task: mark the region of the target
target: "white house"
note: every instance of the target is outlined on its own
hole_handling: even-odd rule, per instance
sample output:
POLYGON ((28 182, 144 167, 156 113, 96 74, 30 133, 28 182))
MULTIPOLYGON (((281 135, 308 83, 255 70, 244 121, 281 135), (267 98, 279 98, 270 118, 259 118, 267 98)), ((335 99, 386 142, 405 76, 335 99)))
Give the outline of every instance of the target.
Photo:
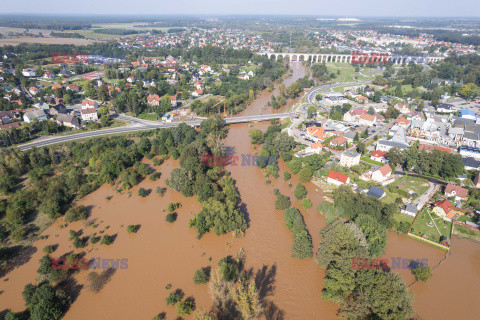
POLYGON ((38 109, 36 110, 30 111, 25 113, 23 116, 23 118, 26 123, 30 123, 34 121, 36 118, 38 121, 42 121, 47 119, 47 115, 45 113, 43 109, 38 109))
POLYGON ((94 121, 98 120, 98 115, 96 109, 92 107, 87 107, 83 108, 82 106, 81 113, 81 117, 83 121, 94 121))
POLYGON ((385 164, 385 165, 376 170, 372 172, 371 177, 372 180, 376 182, 381 183, 385 181, 391 176, 392 170, 389 164, 385 164))

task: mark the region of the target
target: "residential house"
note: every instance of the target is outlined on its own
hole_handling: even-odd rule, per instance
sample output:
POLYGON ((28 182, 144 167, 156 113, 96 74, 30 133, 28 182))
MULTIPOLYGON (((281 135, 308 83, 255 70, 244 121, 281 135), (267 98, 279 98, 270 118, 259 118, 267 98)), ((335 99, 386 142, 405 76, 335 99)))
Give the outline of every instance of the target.
POLYGON ((79 87, 75 84, 68 84, 66 87, 66 89, 74 92, 78 92, 80 91, 79 87))
POLYGON ((386 192, 378 187, 374 186, 371 186, 366 194, 373 197, 379 200, 379 199, 383 198, 386 194, 386 192))
POLYGON ((400 113, 405 114, 409 113, 411 111, 410 108, 407 103, 398 103, 394 106, 395 110, 396 108, 400 113))
POLYGON ((49 110, 49 114, 53 116, 56 115, 60 114, 64 114, 68 112, 67 111, 66 107, 62 104, 58 104, 54 106, 52 106, 49 110))
POLYGON ((313 140, 316 141, 321 141, 325 139, 326 137, 326 135, 324 131, 324 127, 322 126, 320 127, 316 126, 312 126, 307 128, 307 136, 313 140))
POLYGON ((198 97, 202 95, 203 94, 203 90, 202 89, 198 89, 194 91, 193 91, 191 95, 194 97, 198 97))
POLYGON ((177 92, 175 95, 171 96, 170 97, 172 106, 175 107, 176 107, 179 100, 180 100, 182 96, 182 92, 177 92))
POLYGON ((346 151, 342 153, 341 156, 339 164, 342 166, 347 167, 351 167, 359 164, 361 155, 358 153, 350 151, 346 151))
POLYGON ((305 150, 306 153, 313 153, 320 154, 323 148, 323 146, 321 142, 316 142, 309 145, 305 150))
POLYGON ((338 136, 330 141, 329 144, 333 147, 341 147, 346 145, 347 141, 347 139, 346 138, 342 136, 338 136))
POLYGON ((33 87, 33 86, 29 88, 29 91, 31 95, 36 96, 34 95, 38 94, 39 90, 37 87, 33 87))
POLYGON ((443 152, 450 153, 452 152, 450 148, 446 147, 434 146, 435 145, 420 144, 419 147, 419 151, 425 150, 426 151, 430 151, 437 150, 443 152))
POLYGON ((46 71, 45 73, 44 71, 43 78, 48 79, 52 79, 56 77, 57 76, 53 73, 49 71, 46 71))
POLYGON ((93 107, 83 107, 82 105, 81 112, 81 117, 83 121, 94 121, 98 120, 98 115, 96 109, 93 107))
POLYGON ((81 108, 93 108, 97 109, 99 106, 97 102, 92 100, 83 100, 81 104, 81 108))
POLYGON ((462 161, 464 165, 466 170, 480 170, 480 161, 472 157, 462 157, 462 161))
POLYGON ((385 182, 391 176, 392 172, 392 170, 389 164, 385 164, 385 165, 376 170, 373 171, 371 175, 371 179, 376 182, 381 183, 385 182))
POLYGON ((343 184, 347 184, 350 183, 350 179, 348 176, 338 172, 331 170, 328 175, 327 180, 328 183, 333 184, 338 186, 343 184))
POLYGON ((401 213, 414 217, 415 217, 418 211, 418 210, 417 206, 410 204, 408 204, 402 207, 404 208, 401 209, 401 213))
POLYGON ((152 95, 150 95, 147 97, 147 101, 150 106, 159 106, 160 102, 160 97, 156 94, 152 95))
POLYGON ((23 116, 23 118, 26 123, 30 123, 34 121, 35 119, 39 121, 42 121, 47 119, 47 115, 45 113, 43 109, 39 109, 35 110, 26 112, 23 116))
POLYGON ((27 68, 28 69, 23 69, 22 71, 22 75, 25 77, 35 77, 36 75, 35 71, 33 69, 27 68))
POLYGON ((133 76, 129 76, 126 81, 129 83, 134 83, 135 81, 135 77, 133 76))
POLYGON ((395 120, 396 125, 400 126, 398 127, 404 127, 402 128, 407 129, 409 127, 410 121, 403 117, 400 117, 395 120))
POLYGON ((439 103, 436 109, 436 112, 441 113, 452 113, 456 111, 456 107, 454 105, 445 103, 439 103))
POLYGON ((369 126, 373 126, 377 123, 377 119, 376 115, 363 114, 360 116, 359 123, 360 125, 369 126))
POLYGON ((75 128, 79 128, 80 127, 79 123, 78 118, 73 115, 67 114, 58 114, 56 118, 56 122, 61 125, 63 125, 67 127, 75 128))
POLYGON ((445 195, 447 198, 454 197, 456 201, 463 200, 467 200, 468 190, 459 186, 450 183, 446 185, 445 191, 445 195))
POLYGON ((369 99, 368 98, 361 95, 358 95, 354 98, 356 102, 364 104, 362 103, 368 103, 369 101, 369 99))
POLYGON ((384 163, 388 163, 388 161, 385 156, 386 156, 386 152, 385 151, 375 150, 371 152, 370 157, 372 160, 384 163))
POLYGON ((434 203, 434 205, 433 212, 438 216, 444 219, 444 220, 451 221, 452 218, 456 215, 456 211, 454 210, 454 206, 452 205, 448 199, 443 199, 445 200, 438 201, 434 203))

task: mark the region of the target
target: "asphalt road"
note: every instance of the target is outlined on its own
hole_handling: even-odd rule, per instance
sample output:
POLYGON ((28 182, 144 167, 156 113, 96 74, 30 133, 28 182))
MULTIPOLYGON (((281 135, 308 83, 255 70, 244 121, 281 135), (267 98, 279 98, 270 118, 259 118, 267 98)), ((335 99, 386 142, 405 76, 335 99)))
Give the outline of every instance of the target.
MULTIPOLYGON (((40 147, 82 139, 114 134, 120 133, 133 132, 145 130, 150 130, 160 128, 168 128, 177 126, 182 122, 158 122, 140 119, 123 115, 119 115, 117 118, 121 120, 131 121, 131 124, 121 127, 85 132, 63 136, 57 136, 44 138, 40 138, 34 141, 18 146, 21 151, 27 150, 34 147, 40 147)), ((279 119, 291 116, 294 113, 279 113, 275 114, 271 114, 247 116, 224 118, 226 123, 230 124, 251 122, 266 121, 274 119, 279 119)), ((184 122, 188 125, 193 126, 199 126, 202 120, 184 122)))

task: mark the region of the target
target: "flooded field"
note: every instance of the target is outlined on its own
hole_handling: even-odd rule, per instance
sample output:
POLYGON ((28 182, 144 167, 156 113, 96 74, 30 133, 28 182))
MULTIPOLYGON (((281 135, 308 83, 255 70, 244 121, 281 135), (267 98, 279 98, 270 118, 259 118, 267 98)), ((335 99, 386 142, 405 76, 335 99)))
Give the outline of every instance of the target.
MULTIPOLYGON (((81 222, 72 223, 61 229, 59 220, 44 232, 48 239, 36 241, 32 250, 26 253, 24 259, 0 281, 0 312, 9 309, 19 311, 25 308, 21 293, 25 284, 34 282, 43 248, 49 244, 59 244, 52 257, 73 251, 78 252, 69 240, 69 230, 82 230, 85 236, 104 230, 104 234, 117 235, 114 243, 109 246, 98 244, 87 246, 86 258, 128 259, 128 268, 117 270, 99 293, 93 293, 87 285, 88 270, 81 271, 73 277, 76 298, 64 319, 149 319, 165 311, 169 320, 178 317, 174 308, 166 305, 165 300, 170 291, 164 288, 169 284, 184 291, 186 296, 194 296, 198 307, 209 308, 212 303, 207 285, 193 285, 193 273, 199 268, 209 266, 215 269, 219 260, 228 255, 234 256, 243 248, 246 254, 246 268, 259 274, 267 306, 266 319, 335 319, 338 305, 322 300, 324 270, 311 259, 301 261, 291 257, 292 237, 283 220, 282 212, 275 210, 273 189, 278 188, 282 194, 292 195, 293 191, 289 184, 296 185, 299 179, 295 175, 288 183, 279 178, 267 184, 261 170, 254 166, 228 166, 244 205, 249 227, 242 238, 234 239, 231 234, 216 236, 210 233, 197 240, 195 229, 188 229, 188 220, 201 209, 195 197, 187 198, 169 188, 163 198, 153 192, 149 197, 141 198, 136 193, 141 186, 154 191, 157 186, 164 187, 172 169, 179 165, 177 161, 169 160, 157 168, 163 175, 155 182, 146 179, 128 193, 119 194, 107 184, 78 202, 89 207, 91 213, 88 220, 99 224, 96 229, 81 222), (182 203, 176 223, 167 223, 165 210, 170 202, 182 203), (126 225, 141 225, 137 234, 127 234, 126 225)), ((417 283, 411 287, 415 299, 414 308, 422 319, 477 319, 476 302, 480 285, 480 245, 468 240, 453 238, 451 253, 434 271, 434 276, 427 284, 417 283)), ((436 267, 445 257, 445 251, 391 231, 384 258, 399 257, 413 259, 428 259, 429 267, 436 267)), ((322 191, 309 182, 306 187, 313 206, 307 210, 301 208, 300 202, 291 196, 292 206, 301 209, 316 252, 320 239, 319 231, 325 226, 325 219, 314 209, 322 201, 322 191)), ((225 143, 236 155, 255 153, 248 135, 251 124, 231 125, 225 143)), ((246 110, 246 114, 264 112, 262 108, 269 100, 272 93, 264 93, 258 99, 265 99, 264 104, 255 102, 246 110)), ((301 63, 292 63, 294 73, 289 82, 306 74, 301 63)), ((410 286, 415 280, 409 270, 395 269, 410 286)), ((268 122, 252 125, 266 131, 268 122)), ((280 177, 288 167, 280 160, 280 177)))

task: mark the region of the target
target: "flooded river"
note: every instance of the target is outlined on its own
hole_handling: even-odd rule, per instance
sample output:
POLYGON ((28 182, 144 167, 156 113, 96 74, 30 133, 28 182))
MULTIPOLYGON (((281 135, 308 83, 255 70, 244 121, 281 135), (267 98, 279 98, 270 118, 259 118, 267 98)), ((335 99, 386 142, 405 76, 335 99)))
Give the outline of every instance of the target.
MULTIPOLYGON (((24 285, 35 281, 35 277, 44 246, 51 244, 60 244, 53 257, 76 250, 68 239, 70 229, 83 231, 84 235, 99 234, 103 230, 105 234, 116 235, 115 242, 109 246, 98 244, 87 246, 86 258, 128 259, 128 269, 118 269, 99 293, 94 293, 88 288, 86 278, 91 270, 81 271, 73 277, 77 281, 73 285, 78 295, 64 319, 149 319, 161 312, 166 312, 168 319, 176 319, 177 315, 174 307, 166 306, 165 299, 171 291, 164 288, 169 284, 184 291, 186 296, 194 296, 198 307, 209 308, 212 304, 207 285, 193 285, 193 274, 198 268, 210 266, 214 269, 220 259, 228 255, 235 256, 242 247, 246 254, 246 269, 252 269, 263 281, 262 292, 267 303, 267 319, 335 319, 338 305, 322 300, 324 270, 311 259, 301 261, 291 257, 292 237, 283 220, 283 213, 274 209, 273 189, 278 188, 282 194, 294 195, 289 183, 295 186, 298 182, 296 175, 288 182, 283 182, 283 173, 288 167, 280 160, 280 178, 267 185, 260 169, 253 166, 228 166, 247 212, 249 227, 243 237, 234 240, 231 234, 220 236, 208 234, 197 240, 195 229, 188 229, 188 220, 201 209, 195 197, 187 198, 169 188, 163 198, 154 193, 142 199, 137 195, 138 187, 154 190, 158 186, 164 186, 171 170, 179 165, 177 161, 169 160, 159 167, 162 177, 154 182, 147 179, 127 193, 119 194, 107 185, 81 200, 80 204, 89 206, 91 213, 89 220, 99 224, 97 228, 86 227, 83 222, 75 222, 62 229, 59 220, 44 232, 48 239, 36 241, 32 251, 26 254, 23 262, 0 281, 0 311, 8 309, 19 311, 25 309, 21 293, 24 285), (183 206, 179 210, 176 223, 167 223, 165 219, 168 202, 180 202, 183 206), (127 234, 126 225, 141 225, 137 234, 127 234)), ((480 245, 468 240, 453 238, 451 253, 434 271, 434 276, 427 284, 417 283, 411 287, 415 299, 414 308, 422 319, 476 319, 478 311, 476 306, 480 285, 480 245)), ((391 232, 384 258, 398 257, 416 259, 428 259, 429 266, 434 267, 445 257, 445 251, 404 236, 391 232)), ((320 241, 319 231, 325 226, 325 219, 314 209, 322 201, 322 191, 312 184, 307 184, 308 196, 314 205, 306 211, 292 195, 292 206, 301 210, 313 240, 315 253, 320 241)), ((250 144, 248 133, 252 126, 248 124, 231 125, 225 143, 238 155, 257 152, 250 144)), ((263 107, 275 92, 264 92, 244 113, 249 114, 268 112, 263 107)), ((286 80, 292 82, 306 74, 300 63, 292 63, 293 77, 286 80)), ((409 270, 393 270, 400 273, 409 286, 414 282, 409 270)), ((267 122, 252 125, 266 131, 267 122)))

